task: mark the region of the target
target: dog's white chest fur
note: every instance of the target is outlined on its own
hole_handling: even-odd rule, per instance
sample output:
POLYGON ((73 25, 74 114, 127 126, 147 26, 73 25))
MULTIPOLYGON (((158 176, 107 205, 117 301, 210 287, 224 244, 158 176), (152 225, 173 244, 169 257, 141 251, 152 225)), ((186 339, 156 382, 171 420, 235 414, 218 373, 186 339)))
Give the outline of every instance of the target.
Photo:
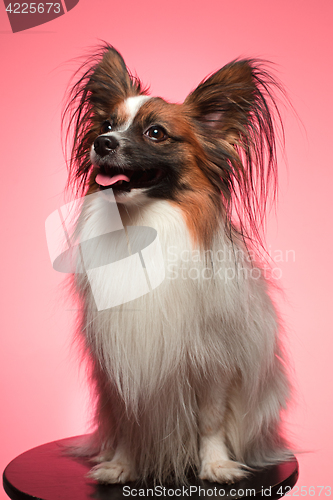
MULTIPOLYGON (((98 353, 103 352, 103 361, 112 374, 114 382, 124 397, 132 399, 150 397, 180 368, 187 366, 190 361, 200 365, 203 360, 194 358, 202 358, 203 354, 198 345, 203 341, 203 321, 209 323, 208 317, 214 314, 214 305, 211 297, 217 293, 211 280, 207 280, 208 273, 213 271, 211 261, 195 255, 193 260, 193 248, 180 211, 167 202, 155 201, 141 208, 120 208, 124 226, 144 226, 154 228, 157 232, 162 249, 166 279, 157 288, 134 300, 103 311, 97 311, 92 294, 88 292, 85 296, 85 306, 88 317, 85 332, 91 347, 98 353)), ((85 210, 85 220, 81 233, 84 240, 105 232, 107 209, 107 201, 97 197, 85 210)), ((99 284, 95 284, 102 294, 110 294, 116 291, 124 297, 129 280, 116 280, 106 265, 103 272, 99 274, 99 284)), ((115 246, 123 247, 123 237, 117 240, 117 233, 112 233, 109 238, 101 239, 93 257, 96 259, 96 251, 101 253, 105 262, 109 253, 115 253, 115 246)), ((87 287, 85 280, 79 277, 82 286, 87 287)))
MULTIPOLYGON (((274 308, 267 294, 265 281, 257 273, 251 274, 251 265, 246 259, 246 253, 228 240, 222 228, 217 233, 210 249, 204 252, 194 247, 179 209, 167 201, 151 201, 140 208, 119 206, 124 226, 147 226, 156 229, 161 244, 166 276, 160 286, 139 298, 109 309, 98 311, 87 278, 81 274, 77 275, 76 283, 83 302, 84 311, 82 329, 87 349, 92 356, 94 367, 93 379, 97 385, 98 403, 98 421, 100 448, 119 448, 124 431, 128 436, 140 470, 151 467, 156 456, 156 474, 161 475, 166 462, 174 464, 173 468, 180 474, 184 463, 199 464, 197 439, 199 420, 200 406, 204 405, 208 386, 212 394, 229 399, 223 425, 234 453, 241 458, 245 444, 239 441, 239 430, 250 438, 258 431, 255 424, 260 398, 264 397, 261 385, 264 377, 271 378, 276 387, 275 404, 262 407, 260 419, 270 418, 280 397, 283 405, 287 387, 276 357, 276 320, 274 308), (125 417, 126 428, 122 429, 125 417)), ((81 220, 81 234, 84 240, 106 231, 107 202, 98 196, 92 203, 85 203, 81 220)), ((127 286, 127 282, 116 281, 107 268, 100 275, 100 293, 107 293, 127 286)), ((113 247, 123 243, 112 237, 101 241, 97 249, 105 258, 113 247)))
MULTIPOLYGON (((153 201, 140 208, 119 207, 124 226, 147 226, 156 229, 162 248, 166 277, 160 286, 139 298, 113 308, 98 312, 92 294, 87 293, 85 297, 87 320, 85 331, 91 348, 102 355, 105 364, 120 392, 127 398, 149 397, 179 369, 191 369, 191 365, 202 370, 217 370, 222 368, 227 372, 235 370, 235 357, 241 359, 238 342, 245 346, 249 340, 243 333, 251 313, 248 309, 248 294, 256 293, 259 301, 266 298, 260 294, 260 279, 256 283, 256 287, 253 291, 249 277, 244 274, 249 269, 240 251, 237 256, 234 249, 221 230, 209 251, 200 251, 193 247, 180 210, 165 201, 153 201)), ((108 202, 99 197, 86 207, 82 235, 86 240, 106 231, 108 202)), ((106 266, 104 272, 100 274, 98 287, 101 294, 109 294, 118 290, 123 296, 128 286, 128 280, 116 280, 106 266)), ((108 238, 100 241, 97 249, 107 261, 107 256, 115 247, 123 245, 123 239, 118 241, 115 233, 108 238)), ((264 344, 269 344, 271 340, 266 338, 264 344)))

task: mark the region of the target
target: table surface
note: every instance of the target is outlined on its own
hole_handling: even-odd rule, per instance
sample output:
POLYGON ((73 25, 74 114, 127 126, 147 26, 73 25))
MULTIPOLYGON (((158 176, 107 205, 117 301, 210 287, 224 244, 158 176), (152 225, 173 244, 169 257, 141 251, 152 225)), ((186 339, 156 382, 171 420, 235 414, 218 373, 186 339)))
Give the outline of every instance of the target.
POLYGON ((106 500, 116 500, 136 496, 165 498, 171 496, 180 498, 189 497, 196 499, 208 497, 215 498, 268 498, 272 500, 279 498, 290 491, 297 481, 298 477, 298 464, 296 459, 256 471, 247 478, 231 485, 212 483, 194 478, 189 480, 189 486, 166 485, 154 487, 144 486, 138 483, 127 483, 126 488, 122 485, 102 485, 86 477, 88 472, 92 465, 88 460, 70 457, 65 451, 73 441, 82 437, 75 437, 52 442, 36 447, 18 456, 8 465, 3 474, 3 485, 8 496, 13 500, 25 500, 29 499, 48 500, 87 500, 91 499, 106 500))

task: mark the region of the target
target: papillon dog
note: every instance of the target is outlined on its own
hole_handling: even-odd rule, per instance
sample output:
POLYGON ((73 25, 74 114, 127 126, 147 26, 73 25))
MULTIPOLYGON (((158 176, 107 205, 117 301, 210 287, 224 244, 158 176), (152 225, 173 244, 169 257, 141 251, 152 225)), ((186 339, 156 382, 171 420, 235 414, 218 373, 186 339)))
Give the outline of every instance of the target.
MULTIPOLYGON (((281 123, 274 93, 281 88, 260 61, 249 59, 235 60, 201 82, 181 104, 173 104, 159 97, 151 97, 138 79, 130 74, 121 55, 107 44, 81 68, 80 80, 72 86, 65 114, 72 137, 69 184, 85 197, 75 231, 85 241, 107 232, 110 202, 100 194, 111 189, 124 227, 152 227, 158 235, 166 275, 159 286, 126 303, 98 311, 87 271, 74 274, 74 288, 81 305, 79 333, 91 365, 91 378, 95 396, 94 419, 95 429, 84 451, 98 463, 90 470, 89 476, 102 483, 121 483, 137 480, 170 481, 183 482, 193 471, 203 480, 221 483, 239 481, 254 469, 289 459, 289 447, 281 430, 281 414, 287 403, 290 391, 280 339, 279 320, 270 293, 270 279, 264 273, 261 231, 266 204, 276 185, 276 127, 281 123)), ((128 283, 116 276, 105 266, 95 279, 94 285, 101 297, 124 291, 128 283)), ((95 251, 107 258, 111 246, 118 246, 117 233, 99 241, 95 251)))

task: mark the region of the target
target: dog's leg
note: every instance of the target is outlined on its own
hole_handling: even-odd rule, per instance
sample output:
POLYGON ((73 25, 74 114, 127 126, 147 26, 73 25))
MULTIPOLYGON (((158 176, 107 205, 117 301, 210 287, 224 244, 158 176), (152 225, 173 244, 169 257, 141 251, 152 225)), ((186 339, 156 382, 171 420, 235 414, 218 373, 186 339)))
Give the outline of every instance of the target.
POLYGON ((104 436, 102 450, 93 460, 99 463, 89 471, 88 477, 96 480, 102 483, 123 483, 137 479, 135 465, 131 454, 126 431, 126 422, 124 406, 121 400, 115 391, 111 389, 103 383, 103 376, 96 370, 95 372, 99 390, 99 397, 96 410, 98 417, 95 418, 98 423, 99 432, 97 435, 104 436))
POLYGON ((117 446, 112 460, 102 462, 91 469, 88 475, 91 478, 103 483, 124 483, 128 481, 133 481, 137 479, 134 463, 130 456, 124 439, 121 438, 117 446))
POLYGON ((219 385, 214 382, 208 389, 206 393, 199 402, 199 434, 200 432, 199 450, 201 463, 200 478, 214 482, 225 483, 223 482, 232 483, 237 481, 248 475, 238 462, 230 460, 229 453, 225 441, 225 435, 224 420, 225 416, 228 391, 228 386, 219 385))

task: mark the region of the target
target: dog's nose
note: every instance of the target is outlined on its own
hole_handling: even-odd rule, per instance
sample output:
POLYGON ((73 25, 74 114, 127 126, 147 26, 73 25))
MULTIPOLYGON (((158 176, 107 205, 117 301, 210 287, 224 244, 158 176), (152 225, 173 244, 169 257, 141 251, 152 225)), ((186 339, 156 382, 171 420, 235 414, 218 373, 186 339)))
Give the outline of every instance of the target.
POLYGON ((118 141, 115 137, 111 136, 98 136, 94 142, 94 147, 95 151, 99 156, 103 157, 107 155, 111 152, 114 152, 119 145, 118 141))

